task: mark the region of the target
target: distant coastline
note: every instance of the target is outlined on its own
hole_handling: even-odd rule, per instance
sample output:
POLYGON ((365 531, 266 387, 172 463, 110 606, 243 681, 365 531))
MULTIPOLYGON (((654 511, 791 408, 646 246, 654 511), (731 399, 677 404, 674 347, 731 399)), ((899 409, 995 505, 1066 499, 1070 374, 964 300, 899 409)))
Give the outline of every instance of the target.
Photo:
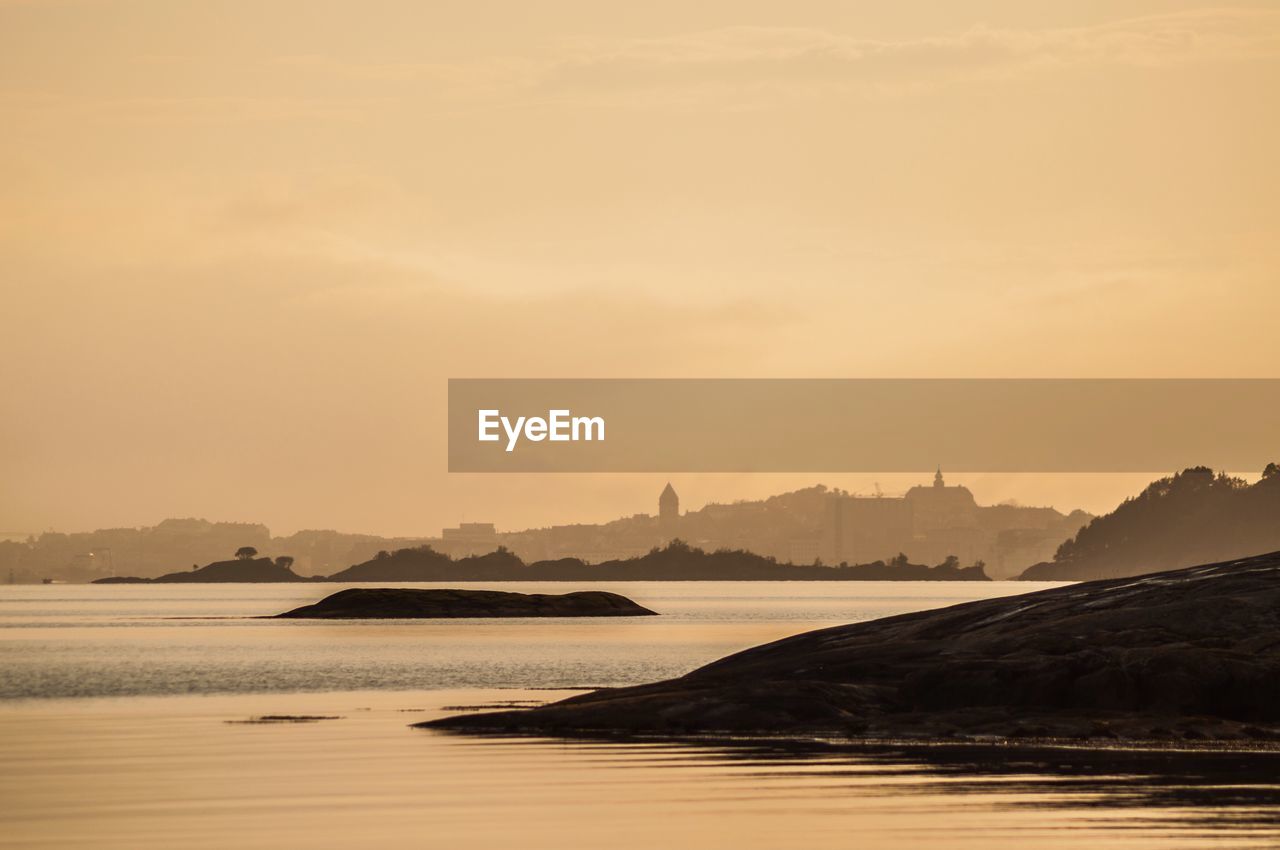
POLYGON ((901 495, 860 494, 818 485, 761 499, 708 504, 693 510, 682 510, 676 489, 668 482, 657 498, 656 514, 638 513, 602 523, 572 523, 501 532, 493 522, 463 522, 432 537, 390 537, 312 529, 277 537, 263 524, 170 518, 150 527, 105 529, 67 534, 50 531, 21 540, 0 540, 0 582, 31 583, 49 579, 83 583, 110 576, 158 577, 189 565, 194 571, 248 545, 264 555, 292 557, 300 574, 328 576, 384 553, 425 546, 459 560, 507 549, 528 565, 572 559, 596 565, 644 557, 652 548, 679 539, 708 552, 745 551, 782 563, 810 566, 869 565, 905 554, 911 564, 940 565, 953 555, 965 564, 984 563, 989 577, 1006 578, 1053 557, 1059 546, 1093 518, 1089 513, 1010 504, 981 505, 966 487, 947 484, 939 470, 932 484, 914 486, 901 495))
POLYGON ((990 581, 981 564, 962 567, 954 557, 936 566, 909 563, 904 555, 891 560, 848 566, 793 565, 741 550, 705 551, 677 540, 637 557, 592 564, 572 558, 527 563, 503 548, 487 554, 454 559, 425 546, 380 553, 374 558, 328 576, 305 577, 294 573, 287 559, 246 558, 217 562, 189 572, 172 573, 155 578, 111 577, 95 580, 95 584, 296 582, 352 582, 671 581, 990 581))
POLYGON ((1156 569, 1225 560, 1280 549, 1280 464, 1270 462, 1255 483, 1199 466, 1156 480, 1106 516, 1063 515, 1052 509, 977 505, 966 488, 946 485, 939 472, 933 486, 914 488, 901 498, 862 497, 816 487, 758 501, 715 506, 680 514, 675 490, 669 484, 659 498, 659 516, 640 515, 600 526, 559 526, 536 531, 546 545, 519 547, 525 533, 497 533, 489 523, 465 523, 436 539, 385 538, 306 531, 288 538, 272 538, 265 526, 172 519, 150 529, 118 529, 79 535, 46 534, 23 543, 0 540, 0 566, 12 584, 46 580, 105 583, 365 581, 555 581, 720 580, 791 581, 1020 579, 1046 581, 1077 581, 1138 575, 1156 569), (237 548, 254 550, 249 562, 213 560, 237 548), (258 549, 287 554, 272 560, 258 557, 258 549), (998 528, 996 549, 980 544, 998 528), (172 572, 174 564, 192 563, 190 571, 172 572), (783 537, 796 544, 778 552, 783 537), (989 551, 998 553, 996 563, 983 560, 989 551))

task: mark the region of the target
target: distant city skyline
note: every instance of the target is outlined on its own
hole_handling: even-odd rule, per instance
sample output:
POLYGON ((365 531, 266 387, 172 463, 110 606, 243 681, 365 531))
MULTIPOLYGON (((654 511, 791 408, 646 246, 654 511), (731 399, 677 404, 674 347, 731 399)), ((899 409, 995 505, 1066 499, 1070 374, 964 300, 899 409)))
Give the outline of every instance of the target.
MULTIPOLYGON (((678 490, 681 513, 711 505, 758 499, 819 485, 857 495, 882 495, 901 496, 914 486, 928 482, 933 476, 916 473, 880 473, 861 475, 815 476, 808 474, 719 474, 551 475, 546 478, 581 478, 583 487, 597 498, 580 512, 529 498, 512 510, 484 512, 483 493, 459 488, 472 497, 471 506, 409 528, 383 528, 316 522, 295 524, 273 521, 271 516, 223 515, 208 511, 173 511, 161 516, 141 516, 132 521, 53 525, 9 532, 9 540, 47 532, 76 533, 116 527, 148 527, 166 519, 191 517, 216 522, 263 523, 276 535, 288 535, 307 530, 335 530, 345 533, 412 538, 439 536, 444 529, 467 523, 491 523, 502 533, 575 523, 599 523, 636 514, 658 515, 653 495, 669 482, 678 490), (600 478, 611 479, 602 487, 600 478)), ((996 505, 1010 503, 1028 507, 1053 507, 1065 513, 1078 509, 1097 515, 1107 513, 1155 479, 1175 472, 1038 474, 1032 473, 953 473, 945 471, 947 483, 968 487, 983 504, 996 505)), ((541 476, 457 476, 498 489, 514 489, 523 494, 535 493, 541 476)), ((1258 480, 1261 471, 1223 471, 1251 482, 1258 480)))

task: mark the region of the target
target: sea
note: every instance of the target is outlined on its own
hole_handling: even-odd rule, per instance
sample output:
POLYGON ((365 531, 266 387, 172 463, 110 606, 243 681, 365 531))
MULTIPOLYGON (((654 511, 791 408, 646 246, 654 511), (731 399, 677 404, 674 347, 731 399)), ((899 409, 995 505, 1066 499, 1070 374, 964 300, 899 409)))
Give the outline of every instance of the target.
POLYGON ((598 687, 635 684, 675 676, 741 649, 804 631, 1056 586, 1019 582, 640 582, 572 585, 507 583, 485 586, 529 593, 601 588, 625 595, 662 615, 642 618, 409 621, 315 621, 263 619, 354 584, 0 585, 0 848, 426 848, 1051 848, 1212 848, 1280 846, 1280 754, 1092 747, 1029 748, 998 740, 971 745, 888 742, 851 746, 839 742, 600 740, 474 736, 412 728, 415 722, 462 712, 535 705, 598 687))

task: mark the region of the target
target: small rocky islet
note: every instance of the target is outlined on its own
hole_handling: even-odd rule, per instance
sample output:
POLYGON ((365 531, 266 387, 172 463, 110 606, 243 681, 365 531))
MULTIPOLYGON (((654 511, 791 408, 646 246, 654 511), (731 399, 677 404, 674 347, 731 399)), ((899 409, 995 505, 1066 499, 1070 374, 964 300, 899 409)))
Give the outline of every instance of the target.
POLYGON ((317 602, 277 615, 278 619, 425 619, 531 617, 611 617, 652 616, 656 613, 619 594, 601 591, 586 591, 561 594, 529 594, 488 590, 442 589, 352 588, 335 593, 317 602))
POLYGON ((646 685, 599 690, 534 709, 449 717, 417 725, 446 730, 569 735, 616 734, 671 736, 752 735, 870 739, 984 740, 989 738, 1266 742, 1280 741, 1280 552, 1131 578, 1096 581, 809 632, 737 653, 678 678, 646 685))

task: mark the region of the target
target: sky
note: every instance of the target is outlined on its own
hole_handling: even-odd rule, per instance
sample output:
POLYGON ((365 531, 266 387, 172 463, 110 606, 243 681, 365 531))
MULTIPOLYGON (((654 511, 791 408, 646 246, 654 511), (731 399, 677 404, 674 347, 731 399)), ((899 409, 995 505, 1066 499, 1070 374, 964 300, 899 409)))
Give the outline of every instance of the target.
MULTIPOLYGON (((1280 229, 1280 6, 1120 0, 938 2, 582 2, 427 4, 402 0, 183 3, 98 0, 0 0, 0 532, 148 525, 172 515, 264 522, 280 533, 309 527, 423 536, 460 521, 494 521, 504 529, 653 512, 665 475, 450 476, 445 469, 445 391, 448 377, 1277 377, 1280 229)), ((980 499, 1106 511, 1150 476, 958 476, 980 499)), ((819 481, 857 491, 904 489, 919 476, 670 476, 688 506, 763 495, 819 481)))

